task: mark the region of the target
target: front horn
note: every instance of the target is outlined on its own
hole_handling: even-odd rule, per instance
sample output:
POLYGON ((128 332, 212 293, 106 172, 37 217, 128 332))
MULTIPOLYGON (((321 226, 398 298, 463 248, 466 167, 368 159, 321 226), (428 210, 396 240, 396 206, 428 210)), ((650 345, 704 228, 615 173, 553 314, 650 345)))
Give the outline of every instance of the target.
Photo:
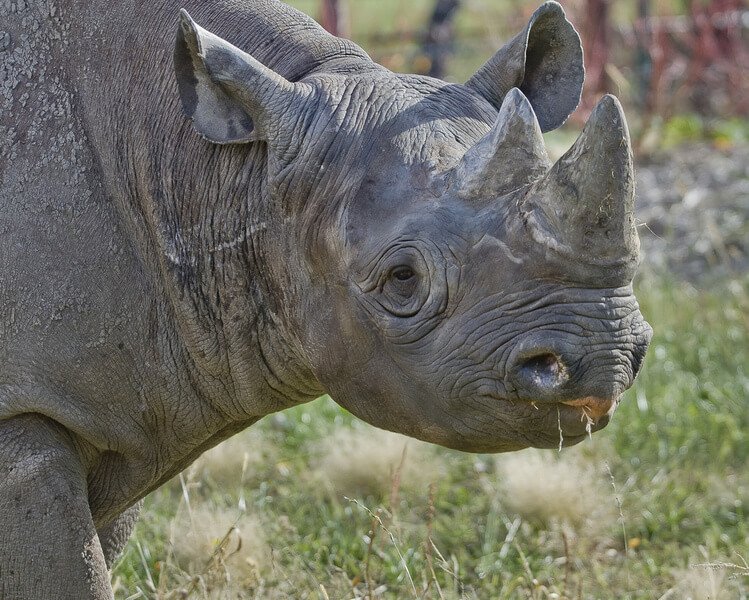
POLYGON ((529 192, 520 206, 521 213, 534 240, 564 259, 571 268, 605 283, 613 285, 631 281, 639 258, 639 240, 636 231, 634 213, 634 174, 631 145, 625 117, 619 101, 611 95, 606 95, 599 102, 575 144, 529 192))

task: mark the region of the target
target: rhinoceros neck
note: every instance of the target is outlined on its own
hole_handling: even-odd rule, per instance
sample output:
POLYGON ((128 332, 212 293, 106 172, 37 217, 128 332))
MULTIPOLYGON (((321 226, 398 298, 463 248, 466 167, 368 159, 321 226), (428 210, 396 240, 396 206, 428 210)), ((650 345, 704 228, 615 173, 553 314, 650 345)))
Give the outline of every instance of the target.
MULTIPOLYGON (((94 10, 81 27, 81 53, 86 55, 85 65, 78 65, 82 111, 111 194, 131 238, 136 242, 154 284, 168 301, 172 343, 184 348, 190 359, 191 380, 202 395, 238 418, 265 414, 315 397, 322 392, 294 350, 295 344, 274 304, 266 266, 270 250, 264 246, 264 232, 272 224, 266 182, 266 149, 264 144, 217 146, 202 140, 182 113, 172 70, 172 51, 178 11, 186 3, 164 2, 94 10)), ((193 10, 251 51, 254 43, 262 57, 290 74, 314 67, 333 47, 305 53, 303 47, 294 47, 289 33, 281 27, 289 9, 269 0, 243 5, 227 2, 186 2, 188 10, 193 10)), ((291 31, 309 26, 304 19, 291 15, 291 31)))

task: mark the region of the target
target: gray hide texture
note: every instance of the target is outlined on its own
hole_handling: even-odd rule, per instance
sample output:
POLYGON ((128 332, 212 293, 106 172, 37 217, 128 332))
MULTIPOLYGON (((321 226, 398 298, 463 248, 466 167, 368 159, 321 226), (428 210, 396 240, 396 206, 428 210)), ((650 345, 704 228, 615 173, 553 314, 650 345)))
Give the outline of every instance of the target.
POLYGON ((328 393, 343 406, 374 425, 465 451, 490 452, 574 444, 605 425, 640 368, 651 334, 631 292, 639 252, 632 211, 632 161, 626 122, 617 99, 604 97, 573 149, 552 166, 540 133, 561 124, 578 103, 583 77, 579 38, 556 2, 542 4, 526 27, 464 85, 389 72, 352 43, 330 36, 306 16, 274 0, 168 0, 158 2, 0 1, 0 520, 0 598, 18 600, 112 598, 107 570, 131 533, 143 498, 214 445, 269 414, 328 393))

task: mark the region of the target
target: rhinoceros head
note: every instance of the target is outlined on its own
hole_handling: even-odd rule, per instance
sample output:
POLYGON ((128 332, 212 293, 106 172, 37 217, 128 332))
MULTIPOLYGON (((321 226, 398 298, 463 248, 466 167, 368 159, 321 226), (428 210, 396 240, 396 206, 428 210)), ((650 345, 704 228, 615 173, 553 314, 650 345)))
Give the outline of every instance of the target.
POLYGON ((579 39, 558 4, 549 1, 536 12, 527 27, 462 86, 423 77, 396 75, 374 64, 352 44, 315 62, 293 82, 183 17, 175 58, 183 104, 200 134, 217 143, 265 141, 268 149, 266 255, 275 290, 277 317, 321 386, 340 404, 372 424, 440 444, 469 451, 498 451, 574 443, 607 424, 623 391, 633 383, 651 338, 651 329, 641 315, 631 287, 639 249, 633 214, 633 169, 627 125, 619 101, 608 95, 601 100, 574 146, 553 165, 546 153, 541 133, 562 123, 579 102, 583 73, 579 39))

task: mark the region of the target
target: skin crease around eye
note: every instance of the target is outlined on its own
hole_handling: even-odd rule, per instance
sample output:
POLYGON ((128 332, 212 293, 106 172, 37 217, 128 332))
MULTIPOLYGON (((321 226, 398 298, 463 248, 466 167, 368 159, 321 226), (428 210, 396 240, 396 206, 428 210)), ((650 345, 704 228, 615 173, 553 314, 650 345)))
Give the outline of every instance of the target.
POLYGON ((417 273, 416 269, 406 264, 400 264, 388 270, 380 289, 379 302, 384 309, 394 316, 403 317, 411 317, 419 312, 428 294, 429 285, 425 287, 425 282, 417 273))

